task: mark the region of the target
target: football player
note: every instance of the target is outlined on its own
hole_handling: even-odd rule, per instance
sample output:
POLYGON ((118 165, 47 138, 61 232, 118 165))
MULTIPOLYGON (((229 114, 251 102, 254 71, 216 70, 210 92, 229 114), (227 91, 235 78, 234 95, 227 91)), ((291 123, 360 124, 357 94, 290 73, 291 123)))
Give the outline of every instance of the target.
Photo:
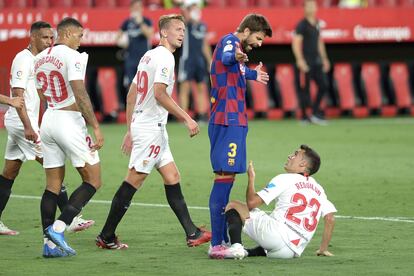
POLYGON ((173 52, 182 45, 185 31, 184 18, 180 15, 171 14, 163 16, 159 19, 160 41, 158 47, 146 52, 140 61, 137 72, 129 91, 127 101, 127 130, 122 147, 123 151, 131 155, 127 175, 113 198, 111 207, 105 225, 96 240, 96 245, 101 248, 108 249, 123 249, 129 247, 125 244, 120 242, 115 234, 115 230, 126 212, 135 193, 155 167, 163 178, 165 191, 168 202, 184 229, 188 246, 192 247, 210 241, 211 233, 195 226, 190 216, 180 185, 180 175, 175 163, 170 149, 166 127, 169 112, 184 122, 191 138, 199 133, 199 126, 188 114, 177 105, 171 97, 174 84, 174 59, 173 52))
MULTIPOLYGON (((42 51, 51 45, 53 40, 53 33, 50 23, 39 21, 32 24, 30 30, 30 42, 27 48, 18 53, 14 59, 11 68, 11 77, 10 81, 11 95, 9 99, 12 103, 24 99, 19 105, 9 109, 5 115, 5 124, 8 134, 8 138, 5 153, 5 161, 3 171, 0 177, 0 218, 5 208, 10 196, 13 183, 18 175, 22 164, 27 160, 35 160, 42 164, 43 162, 43 155, 40 146, 39 128, 38 124, 40 100, 35 87, 34 64, 35 56, 42 51)), ((68 231, 78 231, 83 230, 93 225, 94 220, 84 220, 78 215, 68 227, 68 231)), ((68 198, 65 186, 63 185, 58 194, 58 205, 61 212, 68 202, 68 198)), ((0 221, 0 235, 16 235, 20 232, 8 228, 4 223, 0 221)))
MULTIPOLYGON (((44 158, 43 163, 46 174, 46 188, 41 201, 41 214, 42 224, 46 237, 56 244, 64 255, 75 255, 76 253, 66 242, 63 234, 66 228, 80 212, 101 185, 100 159, 97 151, 103 146, 104 140, 84 84, 84 78, 86 67, 86 59, 77 51, 83 34, 83 27, 75 18, 66 17, 57 26, 58 37, 55 45, 44 50, 36 56, 34 68, 38 93, 41 98, 47 101, 48 108, 44 114, 40 128, 41 146, 44 158), (68 157, 82 178, 82 183, 72 194, 58 219, 55 222, 55 215, 59 194, 65 174, 65 161, 68 157), (92 127, 95 138, 95 143, 87 133, 86 122, 92 127)), ((44 246, 44 255, 48 255, 48 250, 55 249, 44 246)))
POLYGON ((289 155, 284 168, 287 173, 278 175, 271 180, 265 188, 255 193, 255 173, 252 161, 248 169, 248 184, 246 194, 246 203, 235 201, 230 202, 227 206, 225 215, 227 217, 231 246, 215 252, 212 258, 230 258, 241 259, 247 256, 266 256, 270 258, 281 258, 285 259, 299 257, 311 240, 316 230, 320 217, 324 218, 325 224, 320 249, 315 253, 319 256, 334 256, 328 250, 328 246, 331 239, 334 227, 334 214, 337 210, 333 204, 328 200, 323 188, 311 175, 315 174, 320 168, 320 157, 314 150, 305 145, 301 145, 299 149, 289 155), (243 248, 241 237, 242 228, 244 232, 260 246, 247 251, 243 248), (269 215, 257 208, 264 204, 269 205, 274 200, 276 201, 275 210, 269 215))

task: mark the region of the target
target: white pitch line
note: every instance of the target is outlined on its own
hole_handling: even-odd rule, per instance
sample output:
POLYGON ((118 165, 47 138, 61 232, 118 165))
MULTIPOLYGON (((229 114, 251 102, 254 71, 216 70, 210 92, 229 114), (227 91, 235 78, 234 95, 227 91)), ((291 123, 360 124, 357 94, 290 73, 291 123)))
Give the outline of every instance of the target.
MULTIPOLYGON (((335 215, 335 218, 346 219, 370 220, 386 221, 395 222, 399 222, 414 223, 414 218, 408 217, 371 217, 355 216, 351 216, 335 215)), ((136 206, 151 207, 170 208, 170 206, 166 204, 160 204, 142 203, 138 203, 132 202, 131 205, 136 206)), ((39 200, 42 198, 38 196, 18 195, 13 195, 12 193, 11 197, 21 199, 30 199, 39 200)), ((107 205, 111 204, 111 201, 105 200, 90 200, 89 203, 103 204, 107 204, 107 205)), ((188 209, 203 210, 209 210, 209 207, 195 206, 188 206, 188 209)))

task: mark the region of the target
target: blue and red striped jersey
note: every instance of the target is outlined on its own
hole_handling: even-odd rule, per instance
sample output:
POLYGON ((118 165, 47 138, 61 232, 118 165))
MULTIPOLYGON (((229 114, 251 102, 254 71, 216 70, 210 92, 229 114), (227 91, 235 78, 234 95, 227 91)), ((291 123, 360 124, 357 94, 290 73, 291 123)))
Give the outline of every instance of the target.
POLYGON ((246 79, 256 80, 257 76, 257 72, 248 68, 243 62, 238 62, 235 57, 236 46, 241 48, 239 39, 233 34, 227 34, 217 44, 213 54, 213 60, 211 66, 211 71, 210 75, 211 83, 210 99, 211 103, 210 110, 210 123, 222 125, 247 126, 246 97, 246 79))

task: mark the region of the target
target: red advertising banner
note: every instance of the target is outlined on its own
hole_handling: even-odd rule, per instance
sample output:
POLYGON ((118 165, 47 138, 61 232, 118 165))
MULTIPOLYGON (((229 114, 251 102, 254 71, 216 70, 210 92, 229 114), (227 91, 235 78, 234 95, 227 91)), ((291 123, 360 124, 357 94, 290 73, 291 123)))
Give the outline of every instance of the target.
MULTIPOLYGON (((331 8, 319 10, 318 15, 321 21, 322 35, 327 43, 393 42, 414 41, 414 8, 382 8, 348 9, 331 8)), ((0 11, 0 42, 13 38, 22 38, 27 37, 30 24, 37 20, 45 20, 55 26, 63 18, 69 16, 77 18, 85 26, 85 34, 82 45, 99 46, 115 45, 115 36, 120 25, 129 13, 128 9, 91 9, 4 9, 0 11)), ((302 8, 285 8, 255 9, 234 8, 228 9, 206 8, 203 11, 203 20, 208 24, 210 43, 214 44, 223 35, 234 31, 243 17, 247 14, 253 12, 260 13, 266 16, 270 21, 274 34, 271 39, 267 39, 264 43, 279 44, 288 44, 291 40, 292 33, 297 23, 303 16, 302 8)), ((155 25, 160 15, 180 11, 178 10, 158 10, 154 11, 146 11, 145 15, 153 20, 155 25)), ((156 43, 159 38, 155 37, 153 42, 156 43)))

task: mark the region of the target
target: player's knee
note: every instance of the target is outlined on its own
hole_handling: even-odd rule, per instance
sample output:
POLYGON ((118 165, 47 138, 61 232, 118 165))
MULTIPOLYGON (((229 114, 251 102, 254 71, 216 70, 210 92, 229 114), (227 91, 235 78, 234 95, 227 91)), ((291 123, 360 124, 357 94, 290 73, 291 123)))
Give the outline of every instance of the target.
POLYGON ((174 171, 176 172, 172 172, 169 174, 164 176, 164 181, 166 185, 171 185, 176 184, 180 182, 180 175, 178 171, 174 171))

